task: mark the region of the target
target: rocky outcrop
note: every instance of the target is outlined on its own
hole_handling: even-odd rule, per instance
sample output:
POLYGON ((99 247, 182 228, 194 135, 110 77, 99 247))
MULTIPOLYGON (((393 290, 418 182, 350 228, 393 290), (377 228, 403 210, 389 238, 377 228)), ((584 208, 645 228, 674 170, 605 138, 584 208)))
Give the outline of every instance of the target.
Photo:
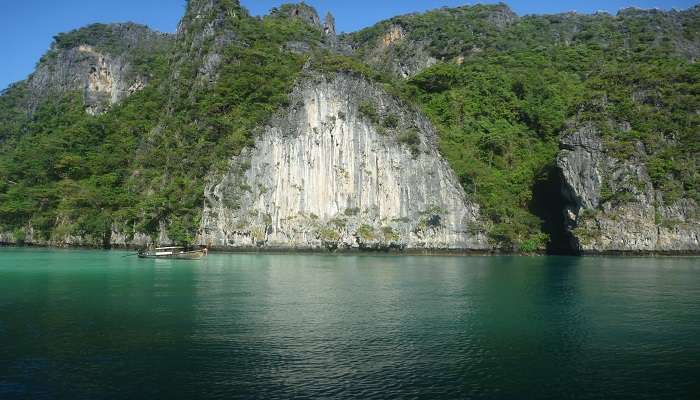
POLYGON ((231 160, 228 171, 222 174, 213 174, 207 187, 200 239, 201 243, 225 248, 388 248, 485 250, 489 248, 480 221, 478 206, 467 199, 454 174, 436 150, 434 129, 424 117, 401 104, 378 87, 360 78, 347 75, 325 76, 313 74, 298 85, 291 97, 291 106, 272 121, 253 146, 231 160))
MULTIPOLYGON (((157 71, 159 85, 150 100, 137 96, 126 113, 115 113, 115 131, 79 121, 86 137, 129 132, 118 158, 126 168, 119 174, 119 185, 139 203, 128 213, 116 213, 112 230, 107 222, 86 227, 68 217, 98 205, 64 202, 77 213, 62 213, 63 204, 53 199, 74 194, 57 191, 46 197, 32 186, 40 182, 61 188, 64 181, 94 184, 91 175, 106 171, 71 167, 99 157, 81 157, 97 148, 106 153, 113 147, 104 139, 67 149, 51 143, 58 161, 50 158, 38 166, 0 175, 0 190, 11 203, 4 209, 6 228, 0 227, 0 241, 59 246, 142 246, 149 243, 172 244, 167 234, 189 241, 199 225, 198 242, 222 248, 491 250, 485 231, 507 220, 487 222, 437 150, 435 129, 420 113, 386 93, 381 85, 347 73, 332 75, 305 71, 290 98, 289 105, 256 131, 255 144, 240 151, 247 136, 237 134, 268 118, 277 102, 301 71, 301 61, 276 71, 265 67, 302 53, 322 71, 355 70, 384 82, 387 74, 408 79, 439 62, 469 64, 480 57, 497 62, 496 56, 514 51, 581 45, 641 56, 647 51, 653 60, 679 56, 694 63, 700 55, 697 27, 700 5, 686 11, 624 10, 614 16, 606 13, 517 17, 505 4, 467 6, 396 17, 362 31, 337 37, 334 17, 329 14, 322 20, 313 8, 303 3, 279 6, 268 17, 251 17, 237 0, 187 0, 187 11, 175 35, 164 35, 135 24, 94 25, 58 36, 30 78, 3 92, 0 98, 0 139, 4 155, 31 143, 55 132, 48 129, 25 143, 15 141, 36 132, 30 114, 45 101, 79 93, 89 114, 106 113, 110 107, 147 86, 157 71), (259 82, 221 66, 250 63, 240 70, 267 73, 276 86, 259 98, 242 93, 259 82), (210 172, 202 201, 200 187, 209 164, 221 165, 220 154, 238 154, 223 168, 210 172), (130 122, 142 103, 149 112, 148 121, 130 122), (137 228, 157 233, 155 239, 136 232, 137 228), (189 188, 186 202, 177 197, 189 188), (22 201, 38 192, 34 203, 22 201), (153 196, 153 204, 140 196, 153 196)), ((652 156, 663 162, 660 152, 639 144, 631 156, 616 156, 615 148, 627 147, 635 131, 613 146, 603 138, 595 124, 574 122, 563 137, 557 162, 561 175, 546 170, 547 183, 534 182, 533 201, 517 204, 555 228, 541 228, 554 239, 563 238, 583 253, 700 252, 700 207, 692 199, 696 181, 684 179, 693 172, 676 159, 667 176, 677 197, 669 197, 654 186, 644 163, 652 156), (559 215, 561 197, 550 195, 561 188, 567 203, 563 220, 532 209, 548 208, 559 215)), ((696 109, 665 100, 643 84, 631 93, 634 103, 684 115, 696 115, 696 109)), ((654 167, 654 183, 664 179, 666 173, 654 167)), ((685 147, 672 133, 665 144, 685 147)), ((429 106, 437 118, 450 116, 429 106)), ((498 240, 498 229, 493 229, 491 240, 498 240)), ((73 129, 60 130, 72 138, 73 129)), ((692 118, 682 126, 694 126, 692 118)), ((612 129, 631 129, 623 124, 612 129)))
MULTIPOLYGON (((557 162, 564 178, 563 194, 569 203, 564 216, 574 238, 573 247, 585 253, 692 253, 700 251, 700 209, 691 199, 681 199, 666 205, 663 194, 654 189, 643 161, 644 147, 638 142, 636 155, 623 161, 609 154, 597 128, 591 122, 572 125, 561 141, 561 150, 557 162)), ((624 123, 619 129, 625 129, 624 123)))
POLYGON ((327 36, 330 36, 335 37, 336 35, 336 30, 335 19, 333 15, 329 12, 328 12, 325 17, 323 26, 324 32, 327 36))
POLYGON ((407 38, 407 34, 401 25, 390 25, 378 39, 376 45, 370 47, 365 55, 367 62, 373 65, 379 66, 393 75, 405 78, 411 77, 437 63, 437 59, 430 55, 427 41, 413 41, 407 38))
POLYGON ((246 12, 241 8, 238 0, 189 0, 186 13, 178 27, 176 37, 178 49, 178 57, 173 61, 173 81, 186 81, 180 87, 201 89, 210 85, 217 81, 219 68, 223 59, 223 50, 238 38, 232 23, 246 12), (195 76, 191 76, 189 70, 194 62, 196 69, 195 76))
POLYGON ((273 16, 284 16, 293 18, 297 18, 315 27, 321 27, 321 20, 316 10, 312 7, 302 2, 297 4, 284 4, 279 8, 272 9, 270 15, 273 16))
POLYGON ((489 7, 484 7, 484 9, 479 15, 499 30, 503 30, 519 21, 519 16, 507 5, 503 3, 499 3, 489 7))
POLYGON ((95 237, 70 233, 70 227, 61 223, 53 232, 51 236, 47 237, 37 232, 31 224, 23 228, 10 231, 3 231, 0 226, 0 245, 25 245, 45 247, 78 247, 101 248, 142 248, 153 245, 174 245, 173 241, 168 237, 166 223, 161 223, 159 233, 154 237, 135 231, 134 227, 129 228, 113 226, 110 233, 103 237, 95 237))
POLYGON ((294 53, 301 54, 310 53, 312 49, 317 48, 328 50, 335 53, 350 55, 352 51, 350 47, 340 42, 336 35, 335 17, 329 11, 322 21, 314 8, 302 2, 297 4, 284 4, 277 8, 273 8, 270 13, 266 18, 290 18, 298 20, 323 33, 319 40, 308 41, 304 42, 294 41, 290 41, 285 45, 286 49, 294 53))
POLYGON ((42 101, 75 92, 82 93, 87 111, 92 114, 98 114, 106 111, 109 107, 143 88, 149 80, 148 74, 137 69, 134 64, 135 57, 148 52, 157 51, 170 41, 170 36, 151 31, 145 26, 130 24, 103 25, 98 24, 64 34, 58 35, 49 52, 44 56, 27 82, 28 93, 28 108, 30 112, 36 109, 42 101))

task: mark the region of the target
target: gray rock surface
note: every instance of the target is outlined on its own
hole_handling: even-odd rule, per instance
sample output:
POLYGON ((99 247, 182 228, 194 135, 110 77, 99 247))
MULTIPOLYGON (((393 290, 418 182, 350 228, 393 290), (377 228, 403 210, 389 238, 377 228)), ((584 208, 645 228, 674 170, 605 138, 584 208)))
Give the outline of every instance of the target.
POLYGON ((147 53, 172 40, 170 36, 152 31, 144 26, 127 23, 126 24, 94 25, 58 36, 58 41, 53 44, 49 52, 42 58, 35 71, 28 79, 27 86, 29 94, 27 107, 31 113, 43 100, 76 92, 83 94, 87 113, 96 114, 104 112, 112 105, 140 90, 148 83, 149 77, 136 69, 132 63, 137 52, 147 53), (83 35, 84 40, 77 40, 68 47, 61 41, 61 37, 83 35))
POLYGON ((398 25, 391 25, 379 39, 376 45, 369 52, 365 57, 370 64, 380 66, 385 66, 393 75, 405 78, 409 78, 437 63, 439 61, 431 56, 428 49, 427 42, 418 42, 408 39, 406 33, 402 27, 398 25))
POLYGON ((285 4, 278 8, 273 9, 270 14, 273 16, 285 16, 293 18, 297 18, 315 27, 321 27, 321 20, 316 10, 312 7, 302 2, 295 4, 285 4))
POLYGON ((290 41, 285 46, 286 49, 298 54, 305 54, 310 52, 314 48, 321 48, 339 54, 352 54, 352 49, 347 44, 339 42, 336 32, 335 18, 329 11, 322 21, 317 11, 312 7, 302 2, 298 3, 284 4, 278 8, 273 8, 270 13, 266 18, 293 18, 303 22, 323 33, 319 39, 312 42, 302 42, 290 41))
POLYGON ((218 80, 218 73, 225 47, 237 39, 237 35, 231 24, 227 20, 237 18, 242 11, 238 0, 189 0, 185 16, 181 21, 177 29, 176 38, 178 45, 177 58, 173 63, 173 72, 172 81, 184 80, 188 81, 181 87, 192 88, 201 88, 209 86, 218 80), (182 76, 182 71, 187 70, 190 63, 196 63, 198 69, 195 77, 182 76))
POLYGON ((291 97, 292 106, 273 119, 253 147, 231 160, 229 170, 222 174, 213 174, 207 187, 200 239, 200 243, 227 248, 389 248, 485 250, 489 248, 480 219, 478 206, 467 199, 454 174, 436 150, 434 129, 424 117, 401 104, 378 87, 360 78, 345 75, 323 76, 313 74, 298 85, 291 97), (373 123, 360 109, 371 101, 378 115, 373 123))
POLYGON ((574 247, 585 253, 612 253, 619 252, 642 253, 692 253, 700 251, 700 208, 690 199, 681 199, 671 204, 664 204, 663 194, 654 189, 641 156, 643 152, 642 144, 638 143, 638 155, 628 160, 619 160, 607 153, 597 128, 590 123, 574 124, 560 142, 562 149, 558 157, 557 163, 562 172, 564 180, 563 193, 569 204, 565 212, 566 222, 574 237, 574 247))
MULTIPOLYGON (((141 248, 153 245, 173 245, 172 241, 168 238, 165 225, 162 224, 160 233, 156 239, 142 233, 126 233, 122 231, 117 227, 113 227, 112 231, 108 238, 100 237, 91 237, 68 234, 55 234, 48 238, 38 235, 33 227, 29 226, 14 232, 4 232, 0 231, 0 245, 5 244, 21 244, 46 247, 79 247, 102 248, 141 248)), ((61 231, 60 226, 57 232, 61 231)))
POLYGON ((329 12, 325 15, 324 22, 324 26, 323 24, 324 32, 325 34, 331 36, 336 36, 336 28, 335 19, 332 14, 329 12))

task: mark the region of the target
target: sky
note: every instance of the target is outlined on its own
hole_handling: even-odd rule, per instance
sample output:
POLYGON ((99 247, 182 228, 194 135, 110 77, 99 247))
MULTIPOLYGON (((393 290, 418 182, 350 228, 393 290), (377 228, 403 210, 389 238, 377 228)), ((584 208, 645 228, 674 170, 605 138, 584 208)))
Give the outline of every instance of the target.
MULTIPOLYGON (((98 22, 106 23, 131 21, 147 25, 162 32, 174 32, 185 10, 186 0, 21 0, 0 0, 0 90, 12 83, 26 78, 33 70, 38 60, 48 49, 55 34, 98 22)), ((371 25, 381 20, 405 13, 421 11, 447 6, 451 7, 477 3, 473 1, 454 0, 306 0, 307 4, 314 6, 322 16, 329 10, 336 16, 337 32, 351 32, 371 25)), ((529 0, 505 0, 507 4, 519 15, 553 13, 572 11, 590 13, 602 10, 613 13, 622 8, 633 6, 642 8, 685 9, 697 4, 700 0, 561 0, 557 1, 529 0)), ((273 7, 289 1, 271 0, 242 0, 241 3, 255 15, 264 15, 273 7)), ((486 0, 479 3, 497 3, 486 0)))

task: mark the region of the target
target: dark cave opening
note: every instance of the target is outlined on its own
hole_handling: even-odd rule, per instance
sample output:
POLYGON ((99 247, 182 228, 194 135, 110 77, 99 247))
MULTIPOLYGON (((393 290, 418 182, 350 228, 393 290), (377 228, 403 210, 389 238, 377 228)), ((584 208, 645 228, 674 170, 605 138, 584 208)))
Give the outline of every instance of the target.
POLYGON ((547 254, 554 255, 579 255, 578 251, 573 245, 574 241, 572 235, 567 228, 564 214, 567 204, 567 202, 562 192, 562 188, 565 183, 561 172, 556 165, 552 164, 543 169, 539 177, 533 186, 533 199, 531 205, 530 210, 542 220, 542 230, 551 238, 547 247, 547 254))

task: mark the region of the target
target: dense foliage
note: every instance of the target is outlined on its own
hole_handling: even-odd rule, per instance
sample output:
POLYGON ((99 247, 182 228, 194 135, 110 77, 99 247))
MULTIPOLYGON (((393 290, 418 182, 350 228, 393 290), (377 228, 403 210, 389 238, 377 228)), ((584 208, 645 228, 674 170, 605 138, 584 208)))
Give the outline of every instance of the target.
POLYGON ((696 46, 697 35, 700 30, 700 7, 696 6, 688 11, 667 13, 656 10, 625 9, 615 16, 605 13, 586 15, 572 13, 518 17, 506 4, 501 3, 494 5, 477 5, 452 8, 443 8, 420 14, 411 14, 395 17, 354 33, 347 35, 346 39, 358 48, 360 56, 373 51, 391 26, 401 27, 407 39, 395 46, 405 48, 417 45, 425 47, 430 55, 444 62, 458 57, 481 56, 486 53, 520 50, 532 50, 543 47, 558 47, 583 44, 611 51, 620 51, 649 54, 652 58, 664 53, 690 58, 699 56, 696 46))
POLYGON ((490 237, 503 246, 541 247, 547 239, 542 233, 540 220, 535 216, 533 191, 538 180, 548 180, 558 151, 559 135, 568 121, 591 121, 599 126, 612 156, 622 159, 641 157, 648 165, 655 186, 665 192, 664 201, 671 203, 681 196, 698 199, 698 144, 700 71, 697 66, 680 59, 664 58, 640 60, 634 57, 617 57, 592 46, 581 46, 501 53, 466 61, 463 65, 441 64, 423 72, 409 81, 408 85, 441 132, 441 149, 459 176, 466 190, 474 195, 494 225, 490 237), (644 144, 645 154, 638 154, 637 141, 644 144), (619 124, 629 125, 629 129, 620 129, 619 124))
MULTIPOLYGON (((0 149, 0 219, 4 228, 18 231, 29 223, 43 237, 72 235, 89 238, 96 244, 107 245, 113 228, 131 235, 138 232, 157 236, 163 223, 170 237, 179 242, 191 242, 199 223, 206 175, 250 143, 257 128, 267 120, 273 112, 286 104, 289 92, 305 61, 305 57, 284 51, 282 45, 288 38, 316 42, 321 34, 297 20, 280 17, 259 20, 242 11, 228 14, 227 24, 234 26, 239 38, 224 49, 218 78, 214 86, 195 84, 203 60, 152 55, 148 61, 153 77, 148 87, 101 116, 92 116, 86 113, 79 92, 47 102, 24 125, 21 105, 22 85, 9 89, 1 98, 0 117, 3 121, 2 139, 6 141, 0 149)), ((74 32, 57 38, 57 47, 89 42, 98 44, 111 43, 111 39, 100 40, 93 37, 105 28, 101 26, 90 26, 85 32, 74 32)))
POLYGON ((525 52, 471 61, 463 65, 441 64, 418 75, 408 83, 440 131, 441 150, 457 173, 466 191, 477 199, 485 214, 494 224, 490 234, 493 240, 506 247, 518 245, 533 249, 543 246, 548 238, 540 230, 541 221, 530 211, 533 194, 533 182, 544 177, 558 150, 558 133, 578 102, 582 91, 581 83, 576 74, 562 70, 547 54, 525 52))

